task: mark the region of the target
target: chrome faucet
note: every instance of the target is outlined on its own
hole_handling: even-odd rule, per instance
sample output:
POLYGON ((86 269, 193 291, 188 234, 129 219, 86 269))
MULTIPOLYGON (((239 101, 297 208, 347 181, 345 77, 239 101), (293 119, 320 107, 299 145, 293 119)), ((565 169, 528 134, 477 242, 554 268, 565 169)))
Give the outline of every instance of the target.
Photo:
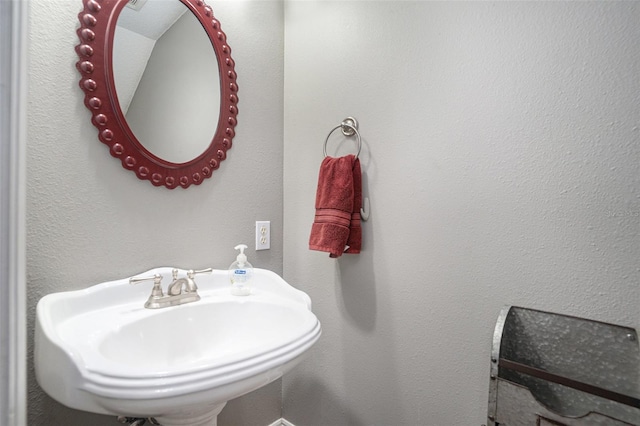
MULTIPOLYGON (((197 293, 197 286, 194 280, 194 276, 197 271, 190 270, 187 273, 187 278, 177 278, 178 272, 177 268, 172 270, 173 281, 168 287, 167 291, 168 295, 172 296, 176 296, 182 293, 197 293)), ((208 270, 198 271, 199 274, 208 270)), ((210 268, 208 271, 211 272, 210 268)))
POLYGON ((130 284, 136 284, 141 282, 153 280, 154 284, 152 291, 144 306, 149 309, 155 309, 184 304, 201 300, 197 292, 197 286, 194 278, 196 274, 208 273, 212 273, 212 268, 197 271, 191 270, 187 271, 187 278, 178 278, 178 270, 174 268, 172 272, 173 281, 169 285, 165 296, 161 285, 162 277, 159 273, 153 276, 141 277, 131 277, 129 280, 130 284))

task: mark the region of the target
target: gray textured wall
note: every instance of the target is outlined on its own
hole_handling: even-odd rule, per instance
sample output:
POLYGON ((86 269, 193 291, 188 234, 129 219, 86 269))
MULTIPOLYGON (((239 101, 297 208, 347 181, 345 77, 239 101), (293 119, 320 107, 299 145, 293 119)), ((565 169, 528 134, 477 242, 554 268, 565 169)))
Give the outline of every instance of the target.
MULTIPOLYGON (((635 2, 540 2, 290 1, 285 7, 285 224, 284 277, 310 294, 324 333, 307 360, 283 379, 285 417, 297 425, 478 425, 486 422, 490 343, 495 321, 502 304, 516 304, 638 327, 640 323, 640 147, 639 140, 640 94, 640 4, 635 2), (371 199, 371 220, 364 224, 364 249, 361 255, 346 255, 337 260, 307 249, 323 142, 329 130, 350 114, 361 122, 365 192, 371 199)), ((329 152, 353 152, 353 144, 333 135, 329 152)))
MULTIPOLYGON (((35 303, 45 293, 85 286, 163 265, 227 267, 231 246, 241 239, 251 241, 254 219, 271 219, 273 236, 284 233, 284 246, 274 238, 272 251, 252 257, 254 264, 279 271, 284 257, 284 278, 310 294, 325 333, 308 358, 284 379, 284 415, 298 425, 428 424, 479 424, 485 422, 490 336, 501 305, 517 304, 638 327, 640 192, 638 46, 640 8, 634 3, 574 3, 288 2, 284 5, 270 2, 222 2, 215 8, 232 47, 238 69, 241 101, 237 141, 220 171, 200 187, 170 192, 156 188, 123 170, 98 141, 81 99, 74 64, 77 1, 32 1, 28 167, 28 274, 31 329, 35 303), (364 227, 364 252, 336 261, 306 248, 318 168, 326 133, 348 114, 361 120, 365 193, 371 197, 372 217, 364 227), (247 194, 239 210, 230 205, 242 187, 247 194), (282 31, 286 23, 284 92, 282 31)), ((32 379, 30 383, 30 424, 99 424, 100 418, 65 409, 44 396, 32 379)), ((232 401, 220 418, 230 424, 251 412, 254 402, 232 401)), ((273 409, 280 385, 255 398, 273 409)))

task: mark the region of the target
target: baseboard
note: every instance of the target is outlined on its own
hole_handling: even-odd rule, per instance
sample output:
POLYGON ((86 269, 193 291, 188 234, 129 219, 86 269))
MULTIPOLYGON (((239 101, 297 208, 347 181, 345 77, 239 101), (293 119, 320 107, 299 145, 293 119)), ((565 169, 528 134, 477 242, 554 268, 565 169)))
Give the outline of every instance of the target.
POLYGON ((283 418, 279 419, 267 426, 295 426, 294 424, 290 422, 283 418))

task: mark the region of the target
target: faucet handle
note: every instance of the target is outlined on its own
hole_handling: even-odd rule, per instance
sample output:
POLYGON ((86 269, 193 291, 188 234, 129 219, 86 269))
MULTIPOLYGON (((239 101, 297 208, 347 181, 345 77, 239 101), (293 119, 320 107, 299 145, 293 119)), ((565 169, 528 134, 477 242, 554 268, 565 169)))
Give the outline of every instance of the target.
POLYGON ((162 277, 160 274, 156 274, 152 276, 140 277, 131 277, 129 280, 130 284, 136 284, 140 282, 149 281, 153 280, 155 284, 156 280, 158 283, 162 281, 162 277))
POLYGON ((191 270, 187 271, 187 276, 192 279, 193 279, 196 274, 198 274, 211 273, 213 270, 213 268, 205 268, 207 269, 199 270, 191 270))
POLYGON ((140 277, 131 277, 129 280, 130 284, 137 284, 141 282, 149 281, 154 280, 154 285, 152 291, 152 297, 163 297, 163 292, 161 286, 162 277, 160 274, 156 274, 152 276, 140 277))
POLYGON ((187 287, 189 292, 192 292, 197 291, 198 288, 195 282, 195 275, 198 274, 211 273, 213 269, 211 268, 206 268, 208 269, 198 270, 188 270, 187 273, 187 287))

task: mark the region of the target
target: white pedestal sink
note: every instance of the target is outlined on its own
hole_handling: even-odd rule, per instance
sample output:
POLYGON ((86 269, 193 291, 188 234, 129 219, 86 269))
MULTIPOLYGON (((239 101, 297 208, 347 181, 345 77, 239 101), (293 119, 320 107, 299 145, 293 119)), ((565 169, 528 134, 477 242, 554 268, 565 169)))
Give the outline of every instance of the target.
MULTIPOLYGON (((214 270, 212 274, 196 277, 201 301, 159 309, 145 309, 144 304, 151 290, 151 284, 130 285, 127 279, 99 284, 83 290, 50 294, 42 298, 37 306, 35 340, 35 369, 38 383, 52 398, 69 407, 95 413, 136 417, 155 417, 163 426, 184 425, 215 425, 217 416, 228 401, 272 382, 294 367, 303 355, 317 340, 321 333, 320 323, 312 311, 309 296, 292 287, 276 274, 267 270, 255 269, 253 292, 250 296, 231 296, 226 271, 214 270)), ((162 274, 166 283, 170 281, 171 268, 159 268, 140 275, 162 274)))

